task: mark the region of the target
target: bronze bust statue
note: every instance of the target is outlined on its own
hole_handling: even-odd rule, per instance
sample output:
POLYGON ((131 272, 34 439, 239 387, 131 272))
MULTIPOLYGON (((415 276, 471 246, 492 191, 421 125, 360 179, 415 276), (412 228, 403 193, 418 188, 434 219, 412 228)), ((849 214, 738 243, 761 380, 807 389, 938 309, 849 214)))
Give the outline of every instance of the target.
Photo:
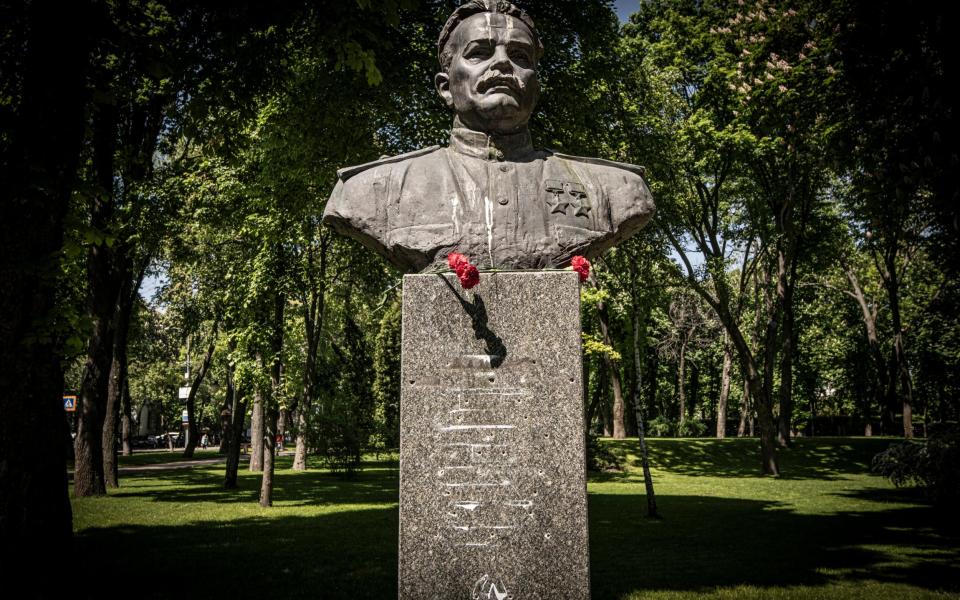
POLYGON ((536 70, 543 48, 530 15, 504 0, 470 0, 455 10, 442 30, 437 46, 442 71, 435 76, 436 89, 455 115, 448 147, 436 146, 337 171, 339 178, 326 207, 323 221, 368 246, 405 273, 444 269, 449 252, 459 252, 483 269, 536 269, 565 267, 576 254, 592 258, 639 230, 652 216, 656 208, 640 167, 601 159, 571 156, 533 148, 527 125, 540 93, 536 70))

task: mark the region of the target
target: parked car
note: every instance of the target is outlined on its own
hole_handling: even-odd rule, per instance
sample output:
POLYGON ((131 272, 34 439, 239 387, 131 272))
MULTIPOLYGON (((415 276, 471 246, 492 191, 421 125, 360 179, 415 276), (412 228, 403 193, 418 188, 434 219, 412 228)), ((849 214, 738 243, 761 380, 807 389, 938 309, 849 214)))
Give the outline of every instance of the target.
POLYGON ((158 447, 168 447, 169 443, 169 440, 173 440, 173 447, 182 447, 185 440, 183 435, 179 432, 174 431, 172 432, 168 432, 157 437, 158 443, 158 447))
POLYGON ((157 440, 155 436, 138 436, 131 439, 131 444, 134 449, 155 449, 158 445, 157 440))

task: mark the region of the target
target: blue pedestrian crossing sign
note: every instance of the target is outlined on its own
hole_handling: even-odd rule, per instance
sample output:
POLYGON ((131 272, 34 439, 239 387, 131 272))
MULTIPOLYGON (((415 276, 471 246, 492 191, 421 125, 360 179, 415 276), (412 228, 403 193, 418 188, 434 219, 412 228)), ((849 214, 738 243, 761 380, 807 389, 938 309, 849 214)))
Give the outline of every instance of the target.
POLYGON ((63 400, 64 410, 68 412, 72 412, 76 411, 77 401, 77 396, 73 395, 64 395, 63 400))

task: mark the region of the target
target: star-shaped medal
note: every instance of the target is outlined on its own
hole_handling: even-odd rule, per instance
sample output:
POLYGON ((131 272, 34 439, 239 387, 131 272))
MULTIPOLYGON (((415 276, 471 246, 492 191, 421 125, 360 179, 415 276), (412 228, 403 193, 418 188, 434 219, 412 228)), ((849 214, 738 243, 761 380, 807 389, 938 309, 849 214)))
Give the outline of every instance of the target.
POLYGON ((567 209, 570 204, 566 199, 563 182, 558 180, 548 179, 545 183, 546 191, 554 195, 547 201, 552 213, 566 214, 567 209), (562 194, 565 199, 560 199, 562 194))
POLYGON ((571 183, 569 186, 569 193, 577 200, 575 216, 579 217, 582 216, 588 217, 591 206, 591 203, 588 197, 584 186, 578 183, 571 183))
POLYGON ((570 204, 571 203, 560 198, 559 194, 556 194, 553 199, 549 200, 548 204, 550 207, 552 213, 557 213, 566 215, 567 209, 570 204))

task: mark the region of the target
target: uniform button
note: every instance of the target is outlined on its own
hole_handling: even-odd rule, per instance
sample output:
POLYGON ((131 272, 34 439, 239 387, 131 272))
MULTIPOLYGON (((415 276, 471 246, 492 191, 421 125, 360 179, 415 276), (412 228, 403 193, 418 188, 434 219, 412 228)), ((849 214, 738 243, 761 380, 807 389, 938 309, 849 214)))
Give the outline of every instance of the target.
POLYGON ((501 205, 505 205, 508 204, 509 200, 507 197, 502 197, 498 199, 498 203, 501 205))
POLYGON ((504 164, 499 166, 499 168, 501 172, 505 172, 509 171, 510 168, 509 165, 504 164))

